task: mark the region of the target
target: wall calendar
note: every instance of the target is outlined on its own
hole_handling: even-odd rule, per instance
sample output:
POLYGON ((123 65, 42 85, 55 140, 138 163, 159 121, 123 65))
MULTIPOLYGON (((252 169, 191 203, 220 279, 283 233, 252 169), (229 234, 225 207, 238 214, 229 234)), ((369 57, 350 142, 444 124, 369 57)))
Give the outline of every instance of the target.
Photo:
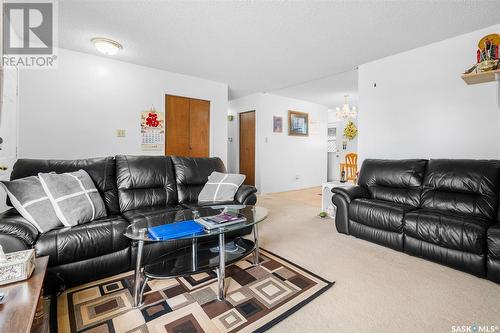
POLYGON ((141 147, 143 151, 163 151, 165 142, 165 125, 164 114, 155 110, 153 106, 150 110, 141 112, 141 147))

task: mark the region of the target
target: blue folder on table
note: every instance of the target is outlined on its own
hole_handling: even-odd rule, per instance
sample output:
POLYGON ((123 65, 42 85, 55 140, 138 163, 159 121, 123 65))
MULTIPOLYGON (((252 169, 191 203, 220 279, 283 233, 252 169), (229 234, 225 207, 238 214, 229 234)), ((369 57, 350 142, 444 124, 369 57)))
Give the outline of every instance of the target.
POLYGON ((151 239, 156 240, 165 240, 179 238, 185 236, 189 236, 194 234, 198 234, 204 231, 204 228, 199 224, 193 220, 184 221, 178 222, 148 228, 148 232, 151 239))

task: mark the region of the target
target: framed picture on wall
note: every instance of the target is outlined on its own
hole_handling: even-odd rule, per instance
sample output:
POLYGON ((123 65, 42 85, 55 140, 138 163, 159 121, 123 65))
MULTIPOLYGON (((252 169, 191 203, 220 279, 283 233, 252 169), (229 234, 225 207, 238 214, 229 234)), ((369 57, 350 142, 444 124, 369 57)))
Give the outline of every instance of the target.
POLYGON ((283 131, 283 117, 279 116, 273 116, 273 132, 276 133, 282 133, 283 131))
POLYGON ((301 112, 289 110, 288 113, 288 117, 289 135, 294 136, 308 136, 309 132, 308 113, 301 112))

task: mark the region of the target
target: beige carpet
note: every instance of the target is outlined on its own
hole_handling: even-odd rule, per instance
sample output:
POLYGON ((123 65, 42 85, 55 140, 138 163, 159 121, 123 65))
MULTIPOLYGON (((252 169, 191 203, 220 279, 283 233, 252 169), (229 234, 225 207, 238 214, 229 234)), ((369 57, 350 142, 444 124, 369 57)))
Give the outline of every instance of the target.
POLYGON ((304 189, 281 192, 272 193, 272 196, 287 200, 301 203, 305 205, 321 208, 321 196, 322 192, 321 187, 313 187, 304 189))
POLYGON ((486 325, 500 326, 500 285, 459 271, 345 235, 337 233, 332 220, 316 217, 319 209, 311 205, 308 197, 306 204, 269 194, 258 197, 258 204, 270 210, 269 218, 260 224, 260 233, 262 246, 331 281, 336 281, 335 285, 318 298, 271 329, 270 332, 452 332, 452 325, 486 325))

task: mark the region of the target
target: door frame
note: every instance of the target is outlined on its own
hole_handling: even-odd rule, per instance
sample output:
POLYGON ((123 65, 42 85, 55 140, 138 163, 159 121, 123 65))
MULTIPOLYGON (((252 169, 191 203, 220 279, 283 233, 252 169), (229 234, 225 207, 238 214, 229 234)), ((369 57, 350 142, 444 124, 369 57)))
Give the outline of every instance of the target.
POLYGON ((238 172, 240 172, 240 168, 241 168, 240 164, 241 150, 241 115, 246 113, 250 113, 253 112, 254 114, 255 131, 254 132, 254 185, 256 188, 258 183, 257 176, 257 115, 256 110, 247 110, 249 111, 238 112, 238 172))
POLYGON ((182 95, 165 93, 164 95, 163 102, 164 103, 163 108, 165 123, 165 132, 164 145, 163 154, 167 157, 167 134, 166 136, 167 126, 166 122, 167 118, 167 98, 168 96, 185 98, 190 99, 203 101, 208 102, 210 106, 209 109, 209 142, 208 157, 212 156, 213 146, 213 129, 212 104, 213 106, 212 100, 182 95))

